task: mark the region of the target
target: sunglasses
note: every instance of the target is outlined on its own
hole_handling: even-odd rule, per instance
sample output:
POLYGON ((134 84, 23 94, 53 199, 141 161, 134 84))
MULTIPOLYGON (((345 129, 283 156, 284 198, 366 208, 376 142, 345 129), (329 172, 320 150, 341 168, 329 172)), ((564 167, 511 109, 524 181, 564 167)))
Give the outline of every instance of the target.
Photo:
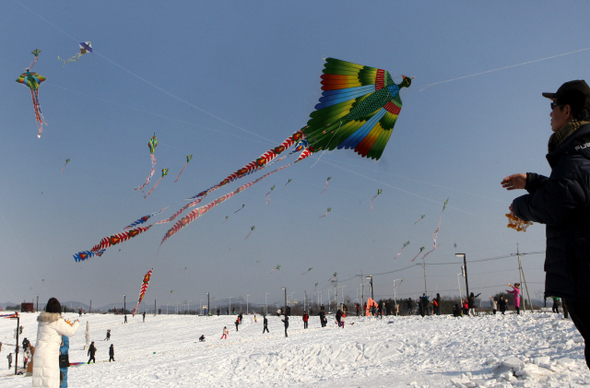
POLYGON ((555 102, 551 102, 551 110, 554 110, 556 106, 557 106, 560 105, 555 102))

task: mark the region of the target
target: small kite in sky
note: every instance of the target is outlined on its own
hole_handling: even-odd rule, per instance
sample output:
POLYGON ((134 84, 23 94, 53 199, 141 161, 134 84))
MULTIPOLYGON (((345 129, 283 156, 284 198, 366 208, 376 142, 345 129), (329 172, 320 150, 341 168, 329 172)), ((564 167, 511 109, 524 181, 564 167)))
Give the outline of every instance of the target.
POLYGON ((62 169, 62 174, 63 174, 65 170, 65 166, 71 161, 69 160, 71 159, 67 158, 64 165, 62 169))
POLYGON ((406 241, 408 242, 405 242, 400 250, 394 258, 395 261, 401 254, 403 249, 410 244, 410 241, 406 241))
POLYGON ((328 187, 328 182, 333 178, 329 177, 326 180, 325 187, 323 191, 321 193, 327 192, 326 191, 328 187))
POLYGON ((176 182, 177 182, 180 176, 192 158, 192 154, 191 154, 186 157, 186 162, 185 164, 178 175, 175 181, 176 182))
POLYGON ((58 59, 63 62, 64 62, 62 66, 66 66, 64 65, 69 62, 73 62, 77 61, 80 57, 88 52, 92 53, 93 51, 90 40, 85 42, 80 42, 79 45, 80 52, 70 58, 66 60, 65 61, 58 56, 58 59))
POLYGON ((288 179, 287 183, 283 186, 283 190, 292 180, 293 179, 288 179))
POLYGON ((418 254, 410 261, 412 262, 416 259, 425 248, 424 245, 423 247, 420 247, 418 254))
POLYGON ((152 177, 155 172, 156 159, 154 153, 156 148, 158 144, 156 135, 154 134, 151 138, 148 143, 148 146, 150 150, 150 156, 152 164, 151 170, 144 184, 135 188, 135 190, 142 190, 150 181, 152 177))
POLYGON ((330 279, 328 279, 328 283, 329 282, 337 280, 338 273, 336 271, 330 279))
POLYGON ((39 88, 40 84, 46 80, 46 78, 36 73, 31 72, 27 69, 25 73, 22 73, 20 77, 17 78, 16 82, 23 84, 30 89, 37 123, 39 132, 37 136, 40 138, 42 133, 43 127, 45 120, 42 113, 40 105, 38 96, 39 88))
POLYGON ((255 228, 255 226, 251 226, 250 232, 246 235, 245 239, 249 239, 248 238, 252 232, 255 228))
POLYGON ((416 224, 424 218, 425 218, 425 216, 423 213, 420 218, 421 219, 419 219, 413 224, 415 225, 416 224))
POLYGON ((270 195, 273 190, 274 190, 276 185, 273 185, 270 190, 266 195, 266 204, 268 205, 270 202, 270 195))
POLYGON ((41 50, 35 49, 35 50, 31 52, 34 56, 34 59, 30 64, 25 70, 27 71, 31 69, 34 66, 38 59, 39 53, 40 55, 41 50))
POLYGON ((310 272, 313 268, 314 267, 310 267, 307 271, 301 274, 300 276, 302 276, 310 272))
POLYGON ((374 199, 382 193, 382 189, 378 189, 377 193, 371 200, 371 209, 373 212, 373 203, 374 199))
POLYGON ((242 204, 241 208, 240 208, 234 212, 234 214, 238 212, 244 208, 245 206, 245 204, 242 204))
POLYGON ((222 223, 228 222, 227 221, 229 217, 230 216, 226 216, 225 219, 226 220, 222 223))
POLYGON ((136 305, 132 311, 132 316, 134 316, 136 312, 137 312, 146 292, 150 282, 152 273, 153 272, 153 268, 147 272, 142 281, 142 284, 140 290, 138 301, 136 305))
POLYGON ((280 270, 281 267, 282 266, 278 265, 269 272, 271 273, 275 270, 280 270))
POLYGON ((148 197, 151 193, 159 184, 163 177, 165 177, 168 173, 168 168, 164 168, 163 170, 162 168, 162 174, 161 176, 152 189, 150 189, 148 193, 144 196, 144 199, 148 197))
POLYGON ((319 217, 320 218, 326 217, 327 216, 329 212, 331 212, 332 209, 331 208, 327 208, 327 210, 325 214, 319 217))

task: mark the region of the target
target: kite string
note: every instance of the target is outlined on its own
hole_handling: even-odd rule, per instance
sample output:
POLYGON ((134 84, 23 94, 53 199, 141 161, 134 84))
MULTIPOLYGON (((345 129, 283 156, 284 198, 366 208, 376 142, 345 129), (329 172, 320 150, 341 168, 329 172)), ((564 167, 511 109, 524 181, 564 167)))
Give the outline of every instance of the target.
POLYGON ((455 81, 478 76, 494 72, 535 63, 564 56, 570 55, 590 50, 590 46, 589 48, 585 48, 555 55, 538 59, 527 61, 520 63, 502 67, 477 73, 472 74, 459 77, 426 85, 418 91, 422 91, 431 86, 455 81))

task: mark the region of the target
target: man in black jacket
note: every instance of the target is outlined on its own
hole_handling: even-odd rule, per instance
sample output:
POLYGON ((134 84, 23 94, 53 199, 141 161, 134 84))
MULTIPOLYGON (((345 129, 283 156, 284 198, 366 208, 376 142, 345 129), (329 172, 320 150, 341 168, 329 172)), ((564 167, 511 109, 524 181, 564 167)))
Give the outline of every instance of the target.
POLYGON ((516 174, 504 178, 501 185, 508 190, 526 189, 529 193, 515 199, 510 207, 512 214, 522 220, 546 224, 546 235, 547 241, 545 267, 546 276, 545 289, 545 296, 557 296, 565 300, 573 321, 586 343, 585 355, 587 364, 590 369, 590 280, 590 127, 590 89, 584 80, 577 80, 564 83, 555 93, 543 93, 544 97, 551 99, 551 125, 553 133, 549 140, 547 159, 552 169, 550 176, 546 177, 534 173, 516 174))

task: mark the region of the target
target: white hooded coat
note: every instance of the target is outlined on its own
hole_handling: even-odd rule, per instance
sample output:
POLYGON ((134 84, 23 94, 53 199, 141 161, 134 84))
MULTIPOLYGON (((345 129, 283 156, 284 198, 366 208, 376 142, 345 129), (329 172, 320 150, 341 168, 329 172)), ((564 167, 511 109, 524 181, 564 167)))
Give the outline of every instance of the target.
POLYGON ((61 342, 61 337, 64 335, 68 337, 73 336, 78 328, 80 322, 76 321, 71 325, 61 318, 61 313, 52 313, 42 312, 37 319, 39 323, 35 351, 33 358, 33 371, 32 388, 59 388, 60 382, 59 357, 59 349, 61 342))

